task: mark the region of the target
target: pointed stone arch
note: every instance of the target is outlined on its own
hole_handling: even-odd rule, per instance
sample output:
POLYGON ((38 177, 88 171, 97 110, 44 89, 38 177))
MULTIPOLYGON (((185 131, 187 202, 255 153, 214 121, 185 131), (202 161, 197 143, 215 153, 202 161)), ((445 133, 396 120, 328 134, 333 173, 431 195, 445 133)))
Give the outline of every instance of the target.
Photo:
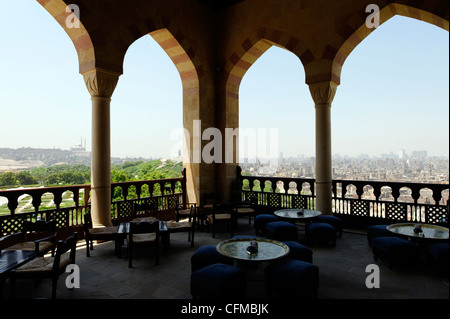
POLYGON ((219 125, 222 127, 233 128, 239 128, 238 118, 239 108, 238 104, 240 84, 245 74, 256 61, 269 49, 273 46, 283 48, 297 56, 303 64, 308 61, 303 61, 308 55, 306 47, 300 40, 293 36, 278 30, 266 28, 259 28, 254 34, 243 41, 238 51, 235 51, 228 59, 226 68, 225 83, 222 87, 224 87, 225 109, 225 117, 219 125))
POLYGON ((194 121, 201 119, 200 108, 200 90, 199 77, 202 73, 201 67, 196 67, 191 57, 196 55, 192 49, 188 53, 176 38, 167 28, 164 28, 148 33, 161 47, 171 59, 179 73, 181 79, 183 92, 183 129, 189 134, 184 134, 183 139, 183 143, 184 165, 186 168, 187 197, 189 202, 199 202, 200 195, 199 176, 200 167, 201 163, 196 163, 193 159, 194 153, 196 152, 194 140, 194 121))
MULTIPOLYGON (((239 128, 239 90, 242 79, 251 66, 269 49, 273 46, 282 48, 296 55, 304 65, 303 59, 308 56, 306 47, 301 40, 285 32, 271 28, 261 27, 242 41, 241 45, 227 58, 224 69, 222 80, 220 84, 221 96, 218 119, 217 125, 222 132, 225 132, 225 128, 234 130, 239 128)), ((236 174, 236 168, 238 161, 238 142, 234 135, 232 147, 233 149, 232 162, 226 161, 225 156, 225 148, 223 152, 225 164, 221 166, 220 172, 218 176, 219 183, 224 199, 228 199, 228 193, 236 174)))
MULTIPOLYGON (((332 50, 336 51, 333 61, 332 68, 332 73, 331 77, 339 80, 341 75, 341 71, 345 61, 351 53, 368 35, 376 29, 367 27, 365 19, 367 18, 369 14, 362 11, 357 18, 348 20, 350 21, 358 21, 358 27, 355 28, 348 24, 341 27, 340 34, 346 38, 345 42, 338 48, 332 50)), ((430 12, 402 4, 392 3, 380 9, 379 15, 380 25, 381 25, 396 15, 399 15, 423 21, 434 25, 447 31, 449 31, 449 23, 448 18, 446 19, 430 12)))
POLYGON ((60 25, 64 30, 72 41, 77 52, 79 65, 79 71, 82 73, 95 67, 95 52, 93 43, 88 32, 80 20, 78 27, 71 27, 67 25, 66 21, 72 13, 68 8, 68 5, 62 0, 36 0, 60 25))

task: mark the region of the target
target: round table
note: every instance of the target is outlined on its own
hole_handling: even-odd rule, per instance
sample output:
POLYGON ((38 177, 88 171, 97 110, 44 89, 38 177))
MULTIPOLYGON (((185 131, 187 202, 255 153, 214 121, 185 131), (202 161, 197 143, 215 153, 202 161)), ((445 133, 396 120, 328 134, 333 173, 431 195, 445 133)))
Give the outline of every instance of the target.
POLYGON ((307 209, 281 209, 283 210, 278 210, 274 212, 274 216, 275 215, 281 218, 300 220, 307 220, 318 216, 322 214, 320 211, 307 209))
POLYGON ((386 227, 387 230, 394 234, 398 235, 405 236, 411 239, 420 239, 441 240, 449 240, 449 229, 445 227, 440 226, 431 224, 411 223, 399 223, 397 224, 393 224, 386 227), (418 233, 414 232, 414 228, 418 226, 422 229, 422 233, 418 233))
POLYGON ((224 256, 243 261, 270 261, 284 257, 289 253, 289 247, 285 244, 281 242, 269 239, 261 238, 235 238, 220 242, 216 246, 217 251, 224 256), (252 241, 256 241, 258 244, 258 252, 252 254, 248 253, 246 248, 250 245, 252 241))

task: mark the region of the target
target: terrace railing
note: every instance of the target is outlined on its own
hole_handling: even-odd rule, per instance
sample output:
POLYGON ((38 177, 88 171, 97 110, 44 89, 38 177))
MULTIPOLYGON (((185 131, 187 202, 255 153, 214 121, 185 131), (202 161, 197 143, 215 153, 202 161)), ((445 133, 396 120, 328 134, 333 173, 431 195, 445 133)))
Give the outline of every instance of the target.
MULTIPOLYGON (((56 220, 58 233, 62 238, 76 231, 82 236, 84 223, 83 216, 90 208, 90 185, 78 185, 74 186, 46 187, 13 189, 0 191, 0 207, 4 207, 0 213, 0 237, 21 231, 25 220, 56 220)), ((157 218, 165 220, 174 218, 177 203, 184 203, 186 191, 185 174, 183 170, 183 177, 179 178, 112 183, 111 188, 112 195, 111 212, 112 223, 116 225, 123 221, 130 220, 133 216, 134 203, 152 202, 156 204, 157 210, 157 218)))
MULTIPOLYGON (((445 184, 343 180, 333 180, 333 213, 349 222, 361 227, 371 224, 381 223, 416 222, 448 225, 449 215, 448 199, 449 195, 449 185, 445 184)), ((24 189, 17 189, 0 191, 0 206, 7 207, 0 216, 0 237, 22 230, 24 220, 56 220, 59 234, 66 236, 74 231, 83 234, 83 214, 90 209, 90 185, 47 187, 24 189), (6 204, 1 205, 6 200, 6 204)), ((133 207, 135 203, 150 202, 156 203, 158 218, 165 220, 174 218, 176 204, 185 202, 186 186, 184 170, 183 177, 179 178, 113 183, 112 188, 111 218, 114 225, 133 217, 133 207)), ((240 199, 256 198, 260 209, 273 210, 283 208, 315 208, 315 180, 298 178, 251 176, 243 176, 238 169, 237 180, 240 199)))
MULTIPOLYGON (((403 222, 412 222, 448 225, 449 215, 448 199, 449 195, 449 184, 368 181, 352 180, 332 180, 333 196, 332 200, 333 214, 342 218, 346 221, 360 227, 364 227, 371 224, 389 224, 403 222)), ((271 211, 282 208, 296 208, 315 209, 315 179, 256 176, 243 176, 238 168, 238 188, 241 198, 245 200, 256 199, 260 209, 271 211)))

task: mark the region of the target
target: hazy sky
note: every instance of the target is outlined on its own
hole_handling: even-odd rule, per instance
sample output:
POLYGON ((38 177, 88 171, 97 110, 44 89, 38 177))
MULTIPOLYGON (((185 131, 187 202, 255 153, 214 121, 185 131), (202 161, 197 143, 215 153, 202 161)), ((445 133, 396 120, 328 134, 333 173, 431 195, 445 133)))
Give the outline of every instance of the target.
MULTIPOLYGON (((344 64, 341 80, 332 108, 332 151, 344 155, 396 153, 403 148, 409 155, 414 150, 427 150, 429 155, 449 156, 449 36, 447 31, 417 20, 396 16, 376 30, 355 49, 344 64)), ((78 59, 72 42, 55 20, 35 1, 13 1, 8 4, 8 10, 0 10, 0 119, 0 147, 20 148, 24 147, 68 149, 85 137, 89 151, 91 136, 91 101, 82 77, 78 72, 78 59)), ((112 157, 150 157, 169 156, 177 141, 170 138, 171 134, 182 126, 182 92, 180 76, 169 58, 149 35, 134 42, 126 54, 124 69, 112 98, 111 119, 112 157)), ((315 143, 314 104, 305 81, 305 75, 300 60, 288 51, 273 46, 252 66, 244 77, 240 89, 240 124, 242 128, 278 129, 278 150, 285 156, 314 155, 315 143)))

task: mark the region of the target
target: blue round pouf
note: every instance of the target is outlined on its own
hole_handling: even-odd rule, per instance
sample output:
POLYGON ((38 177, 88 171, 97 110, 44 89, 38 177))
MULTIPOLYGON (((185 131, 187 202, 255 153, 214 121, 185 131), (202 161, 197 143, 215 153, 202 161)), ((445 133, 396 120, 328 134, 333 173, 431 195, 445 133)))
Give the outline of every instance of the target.
POLYGON ((367 237, 368 243, 371 248, 372 244, 372 239, 378 237, 388 237, 393 235, 385 228, 389 225, 372 225, 368 227, 367 228, 367 237))
POLYGON ((316 298, 319 285, 319 268, 311 263, 287 258, 271 264, 265 268, 264 272, 265 276, 265 286, 269 295, 273 291, 289 299, 297 298, 304 299, 311 299, 316 298))
POLYGON ((284 241, 284 245, 285 244, 289 247, 289 251, 288 258, 290 258, 294 259, 311 263, 313 262, 313 252, 310 248, 299 243, 295 241, 284 241))
POLYGON ((281 241, 296 241, 297 239, 297 226, 289 222, 285 221, 274 221, 276 222, 271 222, 266 224, 265 227, 269 237, 281 241))
POLYGON ((372 239, 372 249, 375 260, 386 258, 388 259, 390 268, 401 265, 410 267, 418 265, 419 261, 419 247, 415 244, 405 239, 398 237, 392 237, 377 237, 372 239))
POLYGON ((278 220, 278 217, 274 215, 268 214, 258 214, 260 215, 256 215, 254 221, 254 226, 256 235, 258 235, 260 231, 264 231, 265 229, 265 225, 270 222, 274 222, 278 220))
POLYGON ((343 229, 343 220, 338 217, 330 215, 322 215, 315 217, 313 220, 314 224, 316 222, 327 223, 334 227, 338 233, 340 237, 342 237, 343 229))
POLYGON ((225 298, 244 298, 246 291, 246 274, 244 270, 240 268, 225 264, 217 263, 208 266, 196 271, 191 274, 191 280, 190 284, 191 294, 194 298, 208 299, 225 298))
POLYGON ((336 243, 336 230, 334 227, 327 223, 314 222, 314 223, 309 224, 306 229, 306 234, 308 241, 312 243, 315 242, 331 242, 334 247, 336 243))
POLYGON ((200 269, 215 263, 232 264, 232 260, 221 254, 216 250, 216 245, 205 245, 198 248, 195 253, 191 257, 191 272, 194 272, 200 269))

